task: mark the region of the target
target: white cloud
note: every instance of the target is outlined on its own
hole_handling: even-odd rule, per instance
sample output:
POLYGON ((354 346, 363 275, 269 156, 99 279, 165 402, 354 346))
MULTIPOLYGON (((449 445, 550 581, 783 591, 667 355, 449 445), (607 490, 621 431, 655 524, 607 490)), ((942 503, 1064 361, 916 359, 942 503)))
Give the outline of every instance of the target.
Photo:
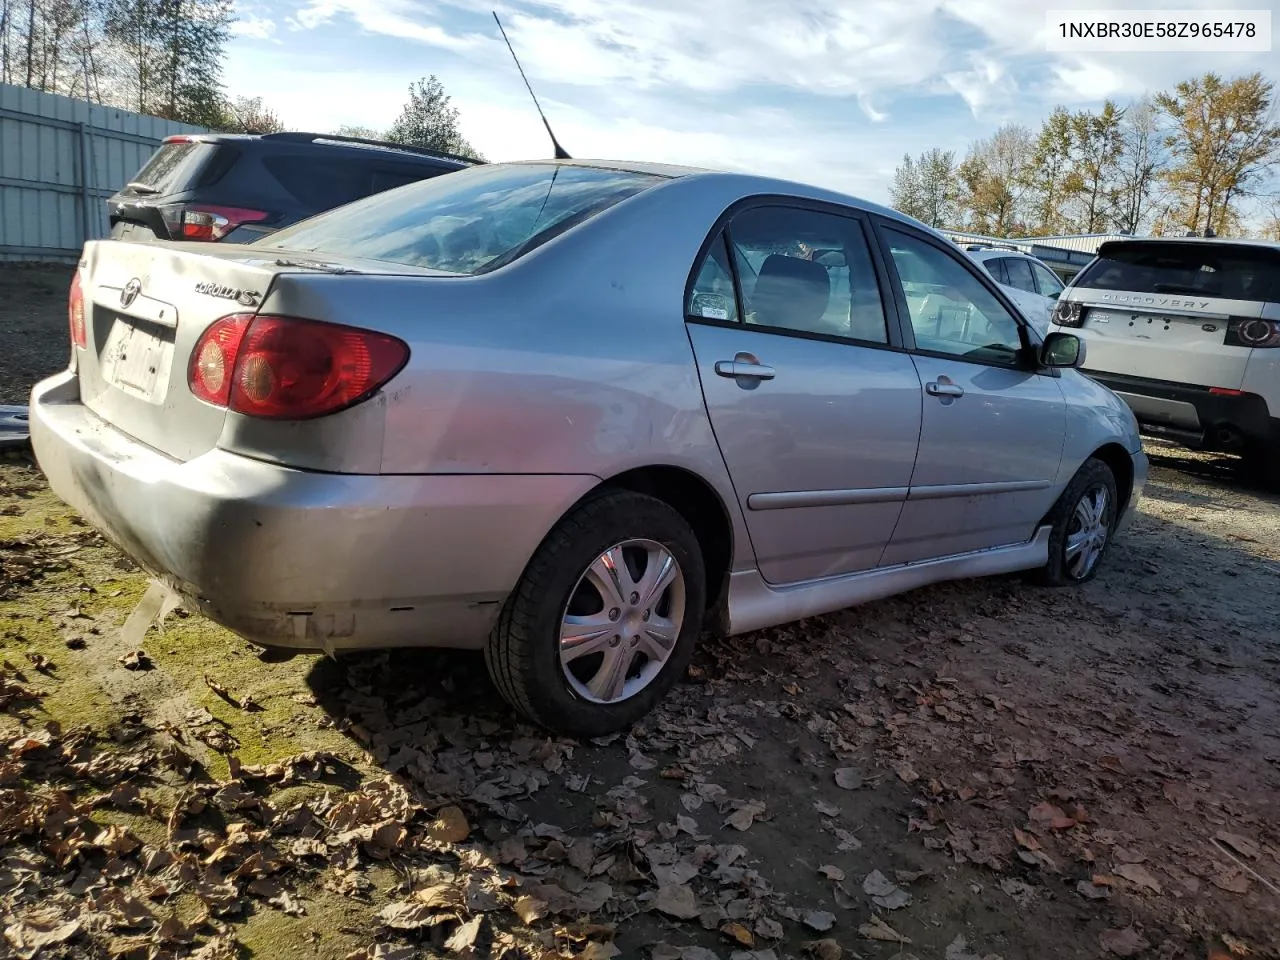
POLYGON ((231 26, 231 35, 244 38, 263 41, 272 39, 276 30, 276 23, 271 19, 250 14, 240 16, 231 26))

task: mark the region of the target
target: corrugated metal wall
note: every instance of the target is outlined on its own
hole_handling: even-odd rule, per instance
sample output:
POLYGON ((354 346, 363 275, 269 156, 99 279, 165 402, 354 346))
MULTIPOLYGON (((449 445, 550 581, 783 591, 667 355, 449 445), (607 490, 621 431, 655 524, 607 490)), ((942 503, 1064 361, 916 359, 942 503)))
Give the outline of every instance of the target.
POLYGON ((105 200, 137 172, 165 135, 202 131, 199 128, 38 91, 0 84, 0 260, 75 261, 85 240, 103 236, 109 231, 105 200))

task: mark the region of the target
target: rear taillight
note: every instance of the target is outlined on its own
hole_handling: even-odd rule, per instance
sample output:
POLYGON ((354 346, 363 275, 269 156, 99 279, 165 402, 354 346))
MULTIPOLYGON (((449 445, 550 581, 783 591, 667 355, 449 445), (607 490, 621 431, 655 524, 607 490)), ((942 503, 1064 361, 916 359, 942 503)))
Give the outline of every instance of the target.
POLYGON ((1077 328, 1083 326, 1083 310, 1081 304, 1076 301, 1059 300, 1055 305, 1052 318, 1054 324, 1061 326, 1077 328))
POLYGON ((1225 345, 1255 348, 1265 348, 1280 347, 1280 323, 1271 320, 1249 318, 1245 319, 1234 319, 1229 322, 1224 342, 1225 345))
POLYGON ((212 242, 220 240, 242 224, 266 220, 270 216, 267 212, 246 208, 206 205, 174 205, 162 208, 162 215, 172 239, 179 240, 212 242))
POLYGON ((390 380, 408 361, 409 348, 397 338, 366 330, 288 317, 242 314, 222 318, 207 329, 195 347, 189 370, 189 387, 197 397, 245 415, 273 419, 302 420, 331 414, 361 402, 390 380))
POLYGON ((241 314, 220 318, 202 334, 192 354, 188 375, 189 386, 195 396, 209 403, 225 407, 229 402, 236 359, 245 333, 253 319, 253 314, 241 314))
POLYGON ((85 348, 87 344, 87 338, 84 301, 79 270, 74 273, 69 292, 68 307, 69 331, 72 344, 75 348, 85 348))

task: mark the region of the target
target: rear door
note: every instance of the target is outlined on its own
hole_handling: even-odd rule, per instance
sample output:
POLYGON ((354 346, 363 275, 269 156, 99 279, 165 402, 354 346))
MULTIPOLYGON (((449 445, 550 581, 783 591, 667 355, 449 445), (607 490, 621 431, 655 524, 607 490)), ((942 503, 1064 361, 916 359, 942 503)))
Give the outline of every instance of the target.
POLYGON ((1020 321, 996 295, 994 286, 948 243, 887 220, 877 226, 901 314, 910 320, 904 329, 923 388, 923 411, 918 452, 907 501, 883 562, 889 564, 913 562, 1028 541, 1050 506, 1066 433, 1065 400, 1054 373, 1039 371, 1020 321))
POLYGON ((1077 323, 1087 341, 1086 371, 1210 387, 1240 389, 1251 350, 1232 335, 1242 322, 1263 316, 1267 301, 1280 301, 1280 250, 1214 241, 1151 240, 1114 242, 1103 245, 1098 256, 1075 280, 1066 298, 1081 305, 1077 323))
POLYGON ((710 419, 738 497, 762 575, 773 584, 803 581, 876 567, 901 513, 915 457, 921 414, 920 385, 909 355, 902 351, 898 331, 888 324, 881 277, 863 219, 841 208, 812 207, 797 201, 795 207, 774 202, 741 208, 714 235, 693 274, 686 298, 686 319, 710 419))

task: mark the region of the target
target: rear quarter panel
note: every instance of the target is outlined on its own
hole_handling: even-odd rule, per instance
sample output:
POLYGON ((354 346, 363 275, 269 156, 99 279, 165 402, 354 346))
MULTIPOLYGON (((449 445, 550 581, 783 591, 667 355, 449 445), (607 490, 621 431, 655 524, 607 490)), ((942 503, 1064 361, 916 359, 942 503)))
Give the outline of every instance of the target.
MULTIPOLYGON (((730 481, 707 416, 683 316, 684 287, 700 247, 717 216, 742 194, 733 182, 695 176, 666 184, 625 202, 493 274, 476 277, 279 277, 263 310, 377 328, 405 339, 412 351, 409 364, 374 401, 381 412, 381 472, 395 474, 586 474, 605 479, 638 467, 661 465, 686 469, 714 488, 734 522, 736 544, 746 543, 730 481)), ((313 445, 323 441, 301 429, 293 438, 274 430, 274 442, 313 445)))

